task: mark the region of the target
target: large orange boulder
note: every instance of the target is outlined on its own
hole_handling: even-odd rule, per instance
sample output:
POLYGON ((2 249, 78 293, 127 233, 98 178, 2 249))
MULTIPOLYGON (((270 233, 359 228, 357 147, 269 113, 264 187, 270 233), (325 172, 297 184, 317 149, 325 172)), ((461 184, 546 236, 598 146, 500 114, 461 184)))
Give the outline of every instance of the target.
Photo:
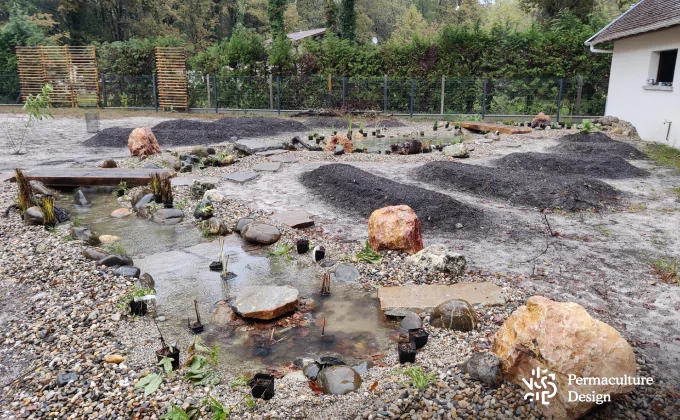
POLYGON ((422 234, 422 229, 421 224, 415 212, 408 205, 399 205, 395 206, 385 207, 374 211, 371 215, 368 222, 368 240, 371 247, 374 251, 385 250, 397 250, 404 251, 410 254, 414 254, 423 249, 422 234))
POLYGON ((130 135, 128 141, 128 147, 132 156, 136 156, 143 157, 160 153, 161 151, 157 140, 151 129, 144 127, 139 128, 135 128, 130 135))
POLYGON ((526 392, 526 398, 540 399, 536 403, 547 419, 576 419, 598 404, 597 396, 608 396, 612 400, 616 397, 632 391, 634 387, 630 381, 636 374, 635 356, 630 345, 614 328, 590 316, 581 305, 570 302, 556 302, 540 296, 533 296, 510 316, 496 333, 491 351, 500 358, 505 379, 520 385, 526 392))
POLYGON ((531 123, 531 127, 534 128, 545 128, 550 126, 551 124, 551 120, 550 116, 547 115, 542 112, 539 112, 533 119, 531 123))

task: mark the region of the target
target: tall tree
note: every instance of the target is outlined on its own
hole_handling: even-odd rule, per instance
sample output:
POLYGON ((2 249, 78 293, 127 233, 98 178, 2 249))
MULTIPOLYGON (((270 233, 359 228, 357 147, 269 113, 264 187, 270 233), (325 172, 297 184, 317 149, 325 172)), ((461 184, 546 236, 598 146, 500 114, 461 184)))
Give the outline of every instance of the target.
POLYGON ((595 7, 596 0, 520 0, 520 6, 527 11, 532 11, 536 13, 536 17, 541 21, 547 21, 556 17, 561 12, 570 12, 579 18, 584 22, 587 22, 589 16, 595 7))
POLYGON ((324 11, 325 13, 326 29, 332 33, 337 33, 338 8, 335 0, 326 0, 324 11))
POLYGON ((340 17, 342 28, 342 37, 347 40, 354 41, 356 37, 356 14, 354 5, 355 1, 353 0, 342 0, 342 6, 341 17, 340 17))
POLYGON ((273 39, 279 39, 285 37, 285 25, 284 16, 287 0, 269 0, 268 5, 268 14, 272 36, 273 39))

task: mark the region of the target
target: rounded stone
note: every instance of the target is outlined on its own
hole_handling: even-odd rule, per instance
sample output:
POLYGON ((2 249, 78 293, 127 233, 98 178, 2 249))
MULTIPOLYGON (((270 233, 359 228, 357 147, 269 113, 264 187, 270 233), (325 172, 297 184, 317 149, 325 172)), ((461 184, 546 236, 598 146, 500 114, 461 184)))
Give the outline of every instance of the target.
POLYGON ((278 241, 281 235, 279 229, 273 226, 262 223, 257 223, 253 222, 246 225, 241 232, 243 238, 250 242, 260 244, 267 245, 272 244, 278 241))
POLYGON ((318 375, 318 384, 322 387, 325 394, 336 395, 344 395, 358 389, 361 385, 362 381, 360 376, 355 370, 348 366, 332 366, 322 370, 318 375))
POLYGON ((413 312, 409 312, 400 322, 400 329, 407 331, 410 329, 422 328, 422 321, 419 315, 413 312))
POLYGON ((437 306, 431 316, 430 323, 432 326, 460 331, 470 331, 476 328, 478 324, 478 318, 472 306, 467 301, 459 299, 454 299, 444 302, 437 306))

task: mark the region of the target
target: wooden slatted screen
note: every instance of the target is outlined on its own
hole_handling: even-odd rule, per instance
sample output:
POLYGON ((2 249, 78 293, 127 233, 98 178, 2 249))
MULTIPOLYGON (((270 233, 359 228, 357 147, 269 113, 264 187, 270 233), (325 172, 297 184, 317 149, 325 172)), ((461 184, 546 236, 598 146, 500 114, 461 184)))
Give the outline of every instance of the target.
POLYGON ((95 48, 91 46, 80 47, 74 46, 39 46, 35 47, 17 47, 17 56, 22 97, 24 103, 28 95, 40 93, 43 84, 51 84, 53 89, 50 99, 52 104, 67 104, 73 107, 80 105, 89 106, 97 106, 99 102, 98 81, 98 73, 95 48))
POLYGON ((185 52, 183 47, 156 47, 155 52, 157 75, 157 85, 159 102, 159 106, 164 110, 188 109, 188 94, 186 64, 185 52))

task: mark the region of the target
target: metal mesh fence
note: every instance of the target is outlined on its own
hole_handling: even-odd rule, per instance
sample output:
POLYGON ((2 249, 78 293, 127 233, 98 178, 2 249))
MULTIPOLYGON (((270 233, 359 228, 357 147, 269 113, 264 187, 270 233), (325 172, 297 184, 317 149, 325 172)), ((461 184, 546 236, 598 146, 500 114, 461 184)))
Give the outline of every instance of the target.
MULTIPOLYGON (((378 77, 354 78, 319 76, 254 76, 211 76, 189 71, 187 75, 190 108, 210 109, 288 111, 299 111, 313 109, 333 109, 347 111, 370 111, 406 115, 479 114, 498 117, 531 116, 541 112, 551 115, 559 114, 562 119, 571 116, 604 116, 608 85, 606 80, 539 78, 529 80, 466 78, 412 79, 378 77)), ((99 79, 100 107, 155 108, 157 100, 154 76, 103 75, 99 79)), ((0 104, 20 104, 19 79, 17 75, 0 75, 0 104)))

